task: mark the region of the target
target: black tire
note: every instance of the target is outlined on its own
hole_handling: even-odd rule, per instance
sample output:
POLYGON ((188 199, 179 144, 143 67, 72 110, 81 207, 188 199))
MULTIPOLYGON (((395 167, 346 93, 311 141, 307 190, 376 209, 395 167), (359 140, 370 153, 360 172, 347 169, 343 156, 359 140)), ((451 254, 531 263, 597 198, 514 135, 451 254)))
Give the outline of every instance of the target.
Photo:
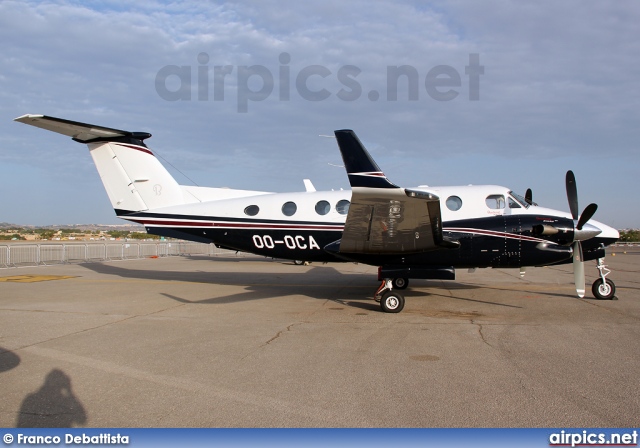
POLYGON ((409 279, 407 278, 395 278, 392 280, 392 284, 394 289, 403 290, 407 288, 409 284, 409 279))
POLYGON ((382 297, 380 301, 380 305, 383 311, 389 313, 399 313, 404 308, 405 300, 403 295, 393 291, 387 291, 382 297))
POLYGON ((592 292, 595 298, 602 300, 613 300, 615 297, 615 284, 611 280, 607 279, 605 284, 601 278, 599 278, 593 283, 592 288, 592 292))

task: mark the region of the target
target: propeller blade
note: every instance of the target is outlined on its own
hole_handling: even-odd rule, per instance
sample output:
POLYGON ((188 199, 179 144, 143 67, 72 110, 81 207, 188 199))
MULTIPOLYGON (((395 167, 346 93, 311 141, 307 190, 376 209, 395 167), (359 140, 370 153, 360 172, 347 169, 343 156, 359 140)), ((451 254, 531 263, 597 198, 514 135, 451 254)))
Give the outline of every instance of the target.
POLYGON ((525 197, 525 201, 530 205, 534 204, 533 203, 532 196, 532 190, 533 189, 529 188, 526 190, 525 197))
POLYGON ((567 196, 571 213, 574 220, 577 220, 579 216, 578 214, 579 210, 578 204, 577 189, 575 177, 573 171, 569 170, 566 175, 566 186, 567 196))
POLYGON ((582 247, 580 241, 573 242, 573 260, 574 278, 575 286, 577 294, 580 298, 583 298, 585 294, 585 277, 583 255, 582 247))
POLYGON ((588 222, 595 213, 598 207, 596 203, 590 203, 584 210, 580 216, 576 228, 578 230, 582 230, 583 226, 588 222))

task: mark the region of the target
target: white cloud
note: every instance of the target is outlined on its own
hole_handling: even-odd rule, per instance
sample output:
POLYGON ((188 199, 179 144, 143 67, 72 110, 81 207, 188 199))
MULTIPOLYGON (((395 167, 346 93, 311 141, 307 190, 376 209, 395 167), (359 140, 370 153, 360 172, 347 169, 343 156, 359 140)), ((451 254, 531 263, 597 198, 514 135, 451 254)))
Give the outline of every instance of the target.
MULTIPOLYGON (((640 100, 637 25, 640 13, 635 3, 462 1, 446 0, 429 3, 407 1, 291 2, 257 0, 234 3, 196 2, 135 2, 5 1, 0 3, 0 38, 5 44, 0 55, 0 163, 86 176, 94 175, 69 154, 81 154, 80 146, 61 137, 10 122, 22 113, 41 113, 118 128, 152 132, 151 146, 201 184, 281 191, 299 189, 301 177, 313 177, 316 184, 326 188, 346 186, 344 174, 326 164, 340 161, 333 141, 316 137, 340 128, 354 128, 399 183, 518 183, 520 189, 543 183, 545 167, 553 166, 562 182, 562 172, 571 167, 588 179, 598 179, 603 167, 638 157, 637 105, 640 100), (238 66, 263 65, 274 77, 273 92, 263 101, 247 101, 248 113, 238 113, 238 66), (166 65, 191 66, 191 101, 164 101, 155 90, 156 73, 166 65), (459 95, 451 101, 435 101, 424 88, 427 72, 438 65, 452 66, 460 75, 459 95), (397 101, 387 101, 387 66, 411 65, 419 73, 418 101, 408 101, 405 80, 399 83, 397 101), (307 80, 311 90, 327 89, 331 95, 324 101, 305 101, 296 89, 296 76, 309 65, 322 65, 331 72, 324 78, 316 74, 307 80), (362 90, 356 101, 343 101, 336 96, 340 89, 350 90, 337 76, 341 66, 354 65, 362 71, 354 78, 362 90), (478 53, 485 72, 480 77, 480 101, 469 101, 469 77, 464 73, 471 53, 478 53), (198 53, 209 54, 209 101, 198 101, 198 53), (232 65, 234 71, 225 78, 225 101, 214 101, 213 71, 215 66, 232 65), (280 101, 280 53, 290 54, 289 101, 280 101), (283 164, 294 167, 286 177, 278 170, 283 164), (372 89, 380 95, 376 102, 368 99, 372 89), (489 161, 478 170, 478 159, 489 161), (514 168, 504 171, 505 161, 514 168)), ((605 195, 584 181, 580 186, 606 202, 605 195)), ((631 189, 633 176, 616 180, 631 189)), ((254 76, 251 89, 260 89, 261 81, 254 76)), ((540 193, 557 191, 543 184, 540 193)))

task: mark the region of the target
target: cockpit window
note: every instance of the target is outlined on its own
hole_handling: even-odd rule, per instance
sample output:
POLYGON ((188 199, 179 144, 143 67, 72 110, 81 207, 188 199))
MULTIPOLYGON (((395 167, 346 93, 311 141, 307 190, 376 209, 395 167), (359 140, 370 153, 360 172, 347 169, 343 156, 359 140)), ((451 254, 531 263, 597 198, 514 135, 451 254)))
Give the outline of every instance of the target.
MULTIPOLYGON (((512 191, 508 192, 512 198, 523 207, 528 208, 531 204, 528 203, 524 197, 512 191)), ((514 208, 519 208, 517 207, 511 207, 511 202, 509 207, 514 208)))
POLYGON ((505 207, 505 199, 503 195, 499 195, 495 194, 497 195, 489 195, 486 199, 485 201, 488 208, 496 210, 499 209, 504 209, 505 207))
POLYGON ((521 207, 521 206, 514 198, 510 196, 508 199, 509 208, 512 209, 522 208, 521 207))

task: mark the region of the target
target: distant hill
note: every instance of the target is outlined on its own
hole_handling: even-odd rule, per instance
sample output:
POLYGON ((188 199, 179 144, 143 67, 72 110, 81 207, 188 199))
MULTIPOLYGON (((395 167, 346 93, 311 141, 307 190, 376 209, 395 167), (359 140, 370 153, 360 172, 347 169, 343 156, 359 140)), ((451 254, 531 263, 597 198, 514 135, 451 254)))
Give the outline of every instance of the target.
POLYGON ((16 224, 4 222, 0 222, 0 229, 8 229, 12 228, 19 229, 35 229, 35 228, 56 230, 65 229, 72 229, 80 231, 98 231, 123 230, 140 231, 144 226, 137 224, 61 224, 57 224, 37 226, 29 224, 16 224))

